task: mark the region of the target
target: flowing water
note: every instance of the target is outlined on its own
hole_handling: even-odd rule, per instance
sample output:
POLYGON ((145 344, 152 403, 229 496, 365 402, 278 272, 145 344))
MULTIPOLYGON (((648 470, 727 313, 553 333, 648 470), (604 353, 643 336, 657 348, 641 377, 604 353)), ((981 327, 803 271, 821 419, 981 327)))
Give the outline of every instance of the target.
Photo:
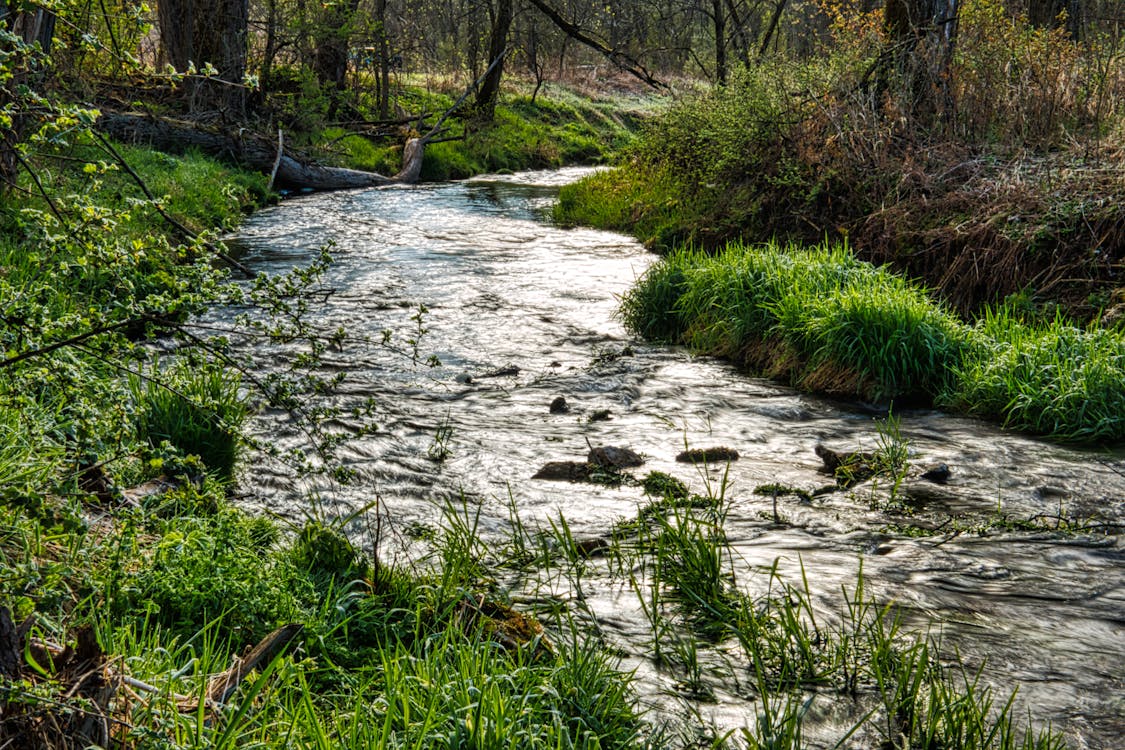
MULTIPOLYGON (((244 263, 270 274, 310 263, 329 240, 336 245, 326 284, 335 290, 315 312, 319 322, 365 340, 329 353, 325 371, 347 373, 340 404, 375 399, 378 430, 345 446, 343 456, 358 478, 345 487, 300 480, 266 462, 255 462, 247 481, 247 505, 299 520, 310 513, 344 515, 379 500, 378 509, 409 555, 409 537, 441 525, 442 508, 469 504, 485 539, 504 539, 513 509, 529 527, 565 517, 576 538, 604 537, 615 522, 635 515, 646 499, 637 486, 607 487, 530 478, 547 461, 584 460, 590 445, 628 446, 648 459, 637 475, 657 469, 684 479, 697 491, 721 486, 729 506, 725 527, 739 585, 751 595, 767 580, 760 571, 776 562, 786 579, 799 583, 803 564, 815 602, 838 610, 841 586, 854 587, 861 560, 869 592, 900 604, 912 626, 940 628, 942 643, 1005 692, 1019 684, 1018 707, 1064 731, 1073 748, 1125 747, 1125 555, 1119 534, 1125 514, 1125 462, 1121 453, 1080 451, 1001 431, 993 426, 931 410, 899 413, 901 436, 909 441, 912 470, 889 507, 886 483, 864 483, 803 502, 792 496, 777 501, 753 492, 761 484, 780 483, 812 491, 831 483, 813 449, 819 442, 839 450, 874 449, 878 412, 866 405, 825 400, 742 374, 725 363, 633 340, 613 316, 617 298, 654 260, 638 243, 614 233, 553 227, 545 217, 559 185, 582 174, 579 170, 480 178, 460 183, 307 196, 255 214, 237 237, 244 263), (728 466, 697 468, 674 460, 685 447, 735 447, 742 457, 728 466), (941 461, 952 471, 941 486, 916 476, 941 461), (569 413, 548 411, 556 396, 566 397, 569 413), (1080 522, 1078 531, 1056 531, 1062 521, 1080 522), (380 342, 387 329, 398 352, 380 342), (415 360, 409 338, 419 338, 415 360)), ((655 722, 675 714, 725 730, 751 724, 757 705, 738 685, 737 672, 705 670, 713 698, 698 702, 679 687, 680 676, 652 663, 649 627, 631 588, 595 574, 581 593, 607 642, 619 652, 655 722)), ((257 428, 262 437, 283 447, 300 443, 282 415, 263 414, 257 428)), ((263 348, 258 355, 265 371, 293 352, 263 348)), ((384 540, 379 555, 396 555, 384 540)))

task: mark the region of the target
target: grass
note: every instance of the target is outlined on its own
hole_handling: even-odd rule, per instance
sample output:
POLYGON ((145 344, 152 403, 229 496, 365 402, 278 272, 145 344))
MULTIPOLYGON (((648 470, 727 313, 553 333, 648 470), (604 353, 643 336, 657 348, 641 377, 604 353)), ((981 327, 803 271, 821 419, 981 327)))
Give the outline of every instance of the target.
POLYGON ((1010 306, 986 312, 974 327, 964 323, 948 309, 930 299, 924 289, 885 269, 857 260, 845 245, 793 246, 730 244, 714 254, 691 249, 675 251, 650 268, 622 299, 620 314, 629 330, 647 338, 686 345, 699 352, 731 357, 758 371, 812 391, 878 401, 936 402, 1019 429, 1073 442, 1113 443, 1125 438, 1125 337, 1119 329, 1078 328, 1060 315, 1045 322, 1022 320, 1010 306))
MULTIPOLYGON (((529 96, 517 94, 503 97, 490 124, 467 129, 465 124, 455 125, 451 140, 431 144, 426 148, 421 178, 426 181, 460 179, 484 173, 560 167, 567 164, 604 164, 633 139, 639 115, 633 111, 635 103, 622 100, 590 100, 561 89, 546 96, 538 96, 533 103, 529 96)), ((392 142, 349 133, 339 128, 327 128, 316 135, 315 142, 329 145, 329 158, 340 164, 390 175, 399 171, 403 136, 392 142)), ((412 105, 422 110, 441 113, 451 106, 457 95, 412 88, 402 93, 412 105)))
MULTIPOLYGON (((271 521, 251 518, 224 505, 216 487, 209 490, 218 508, 210 514, 167 499, 149 508, 118 511, 118 524, 96 534, 64 534, 8 505, 1 507, 5 529, 20 530, 0 537, 0 571, 7 593, 0 602, 22 617, 32 606, 39 636, 66 641, 85 627, 94 627, 100 650, 110 657, 109 674, 128 676, 139 696, 101 705, 112 722, 129 715, 116 737, 123 747, 141 747, 155 741, 179 748, 228 747, 390 747, 632 748, 645 746, 626 675, 616 670, 614 658, 573 624, 544 633, 537 623, 478 586, 479 552, 469 536, 473 516, 451 510, 435 556, 442 564, 408 571, 372 563, 330 525, 316 521, 288 538, 271 521), (224 707, 184 709, 185 702, 197 704, 212 676, 227 669, 233 656, 280 624, 298 622, 305 627, 296 644, 245 681, 224 707)), ((57 717, 80 714, 98 698, 67 697, 69 675, 44 662, 45 675, 4 686, 5 720, 0 735, 16 744, 59 741, 50 723, 36 722, 46 699, 57 717)))
POLYGON ((675 252, 652 268, 622 300, 621 315, 630 330, 647 337, 687 344, 697 351, 739 358, 811 389, 879 399, 940 393, 948 364, 958 356, 960 329, 956 319, 928 300, 923 291, 886 270, 857 261, 845 246, 802 248, 775 245, 749 246, 735 243, 715 255, 689 250, 675 252))
POLYGON ((1105 442, 1121 440, 1125 433, 1125 337, 1120 329, 1078 328, 1059 315, 1045 323, 1024 321, 1010 308, 1003 307, 987 313, 973 330, 967 354, 956 370, 955 384, 944 398, 945 402, 968 413, 996 420, 1014 429, 1056 436, 1070 441, 1105 442))
MULTIPOLYGON (((817 721, 818 741, 840 746, 901 748, 930 747, 1006 750, 1056 750, 1064 746, 1061 735, 1017 719, 1013 693, 1003 696, 984 684, 981 671, 968 671, 932 633, 908 631, 893 606, 877 602, 867 591, 861 565, 854 587, 842 589, 838 609, 827 612, 811 589, 804 567, 798 581, 787 581, 774 566, 750 574, 727 543, 723 529, 728 505, 720 492, 692 502, 673 493, 639 509, 636 521, 623 522, 600 558, 527 554, 529 544, 544 550, 564 549, 573 542, 565 519, 551 522, 541 533, 515 522, 507 550, 522 550, 521 559, 539 559, 537 567, 521 567, 521 577, 505 584, 533 599, 554 601, 568 589, 581 607, 582 578, 593 578, 599 590, 618 583, 647 621, 647 640, 632 646, 674 680, 676 694, 704 703, 715 698, 715 685, 739 684, 753 695, 755 714, 743 729, 712 740, 712 748, 802 748, 811 721, 817 721), (822 708, 830 704, 834 736, 823 736, 822 708)), ((679 739, 688 746, 699 738, 686 736, 679 739)), ((890 424, 887 441, 896 440, 890 424)))
POLYGON ((206 469, 225 482, 232 481, 241 446, 241 428, 248 411, 241 392, 239 374, 213 366, 191 365, 182 360, 162 371, 154 367, 149 375, 131 377, 130 385, 136 404, 137 435, 158 449, 166 441, 184 456, 198 456, 206 469))
POLYGON ((1116 273, 1122 234, 1122 185, 1112 176, 1121 168, 1121 152, 1103 147, 1125 120, 1120 36, 1093 34, 1081 42, 999 10, 995 0, 966 0, 965 14, 973 22, 942 75, 943 101, 921 108, 907 78, 870 85, 888 40, 846 11, 833 22, 831 47, 807 59, 758 60, 749 70, 734 70, 727 84, 685 96, 652 119, 612 172, 595 175, 563 189, 554 216, 563 225, 582 224, 626 231, 661 253, 687 246, 716 250, 733 241, 757 242, 769 238, 804 244, 847 239, 863 259, 923 281, 960 313, 969 314, 1030 288, 1040 303, 1057 302, 1082 321, 1096 319, 1120 282, 1116 273), (1007 74, 1016 69, 1036 72, 1016 79, 1007 74))

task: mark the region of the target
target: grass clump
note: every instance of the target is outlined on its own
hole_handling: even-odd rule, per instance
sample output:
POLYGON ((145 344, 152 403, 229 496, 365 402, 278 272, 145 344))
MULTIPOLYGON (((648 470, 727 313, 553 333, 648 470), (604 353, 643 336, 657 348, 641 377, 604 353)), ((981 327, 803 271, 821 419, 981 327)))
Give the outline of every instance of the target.
POLYGON ((944 372, 958 355, 961 333, 957 320, 927 299, 923 291, 885 270, 857 261, 845 246, 803 248, 733 243, 715 255, 687 250, 673 253, 651 269, 623 299, 621 314, 628 328, 641 335, 686 344, 701 352, 735 357, 810 389, 876 399, 937 394, 943 386, 944 372))
MULTIPOLYGON (((159 628, 170 636, 188 640, 211 622, 210 634, 236 648, 256 642, 280 624, 305 620, 303 608, 311 606, 311 590, 296 569, 269 547, 262 547, 254 533, 254 525, 242 514, 226 509, 209 516, 178 516, 153 522, 147 529, 156 542, 133 570, 117 570, 114 559, 107 560, 104 575, 111 586, 107 593, 114 622, 159 628)), ((140 540, 125 534, 121 539, 136 544, 140 540)))
POLYGON ((755 370, 811 391, 877 401, 901 400, 935 402, 1021 430, 1072 441, 1111 442, 1125 440, 1125 336, 1120 329, 1078 328, 1060 314, 1049 320, 1024 320, 1011 305, 987 310, 972 327, 927 296, 924 290, 886 269, 857 260, 844 244, 807 247, 731 243, 715 254, 687 249, 673 252, 651 267, 623 297, 619 313, 630 331, 650 339, 686 345, 700 353, 731 357, 755 370))
POLYGON ((1125 338, 1120 330, 1076 327, 1060 315, 1046 322, 1026 322, 1010 308, 1001 308, 984 315, 973 330, 972 345, 957 368, 955 381, 944 399, 946 403, 968 413, 999 421, 1014 429, 1056 436, 1069 441, 1105 442, 1125 440, 1125 338))
POLYGON ((248 413, 237 372, 211 365, 199 368, 181 361, 152 377, 134 376, 130 382, 136 404, 137 434, 157 449, 166 441, 185 456, 198 456, 208 471, 224 481, 232 480, 241 445, 240 428, 248 413))
POLYGON ((658 498, 673 500, 686 500, 689 496, 689 491, 685 483, 681 480, 664 472, 651 471, 641 481, 645 494, 658 498))

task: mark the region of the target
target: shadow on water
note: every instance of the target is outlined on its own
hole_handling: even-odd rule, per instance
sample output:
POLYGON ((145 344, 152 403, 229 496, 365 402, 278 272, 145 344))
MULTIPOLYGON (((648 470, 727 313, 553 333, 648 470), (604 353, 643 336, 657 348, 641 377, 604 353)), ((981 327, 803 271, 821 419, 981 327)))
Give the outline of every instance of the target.
MULTIPOLYGON (((310 196, 255 214, 239 233, 244 262, 270 273, 308 262, 327 241, 336 243, 328 283, 336 291, 317 315, 326 327, 368 332, 409 331, 419 305, 426 305, 422 350, 442 364, 430 369, 374 344, 353 344, 327 366, 347 373, 343 399, 376 399, 380 430, 346 447, 345 458, 359 479, 347 487, 305 485, 276 467, 256 462, 249 470, 250 505, 299 520, 311 494, 341 516, 378 496, 397 529, 436 527, 444 503, 465 498, 480 512, 482 534, 502 537, 509 524, 509 497, 525 524, 548 523, 563 513, 576 537, 601 537, 646 501, 641 489, 530 479, 548 461, 584 461, 589 445, 627 446, 647 458, 637 475, 658 470, 684 479, 696 491, 727 482, 725 531, 741 586, 751 590, 763 580, 753 572, 777 563, 783 575, 799 581, 801 563, 809 573, 813 598, 836 610, 842 586, 852 587, 862 558, 868 587, 882 599, 897 601, 915 626, 940 628, 942 642, 973 667, 987 661, 986 678, 1006 690, 1020 684, 1018 706, 1062 729, 1077 747, 1116 747, 1125 730, 1125 560, 1119 534, 1125 511, 1125 461, 1122 456, 1061 447, 932 410, 897 415, 911 452, 909 474, 891 498, 887 481, 861 482, 845 490, 817 493, 831 482, 813 448, 820 443, 842 451, 871 450, 877 445, 876 413, 862 405, 831 402, 737 373, 728 364, 632 340, 613 316, 617 298, 654 259, 638 243, 614 233, 552 227, 544 218, 559 185, 580 175, 581 170, 560 170, 438 185, 310 196), (742 457, 728 466, 693 466, 674 459, 687 446, 734 446, 742 457), (812 494, 774 499, 753 491, 764 484, 783 484, 812 494), (942 485, 918 476, 939 462, 951 468, 942 485), (552 414, 549 404, 562 395, 570 411, 552 414), (432 448, 439 434, 447 456, 433 461, 432 448)), ((636 672, 645 703, 693 713, 721 729, 740 728, 757 709, 729 678, 715 678, 710 702, 695 701, 648 658, 650 633, 632 591, 595 573, 583 594, 604 635, 636 672)), ((282 446, 297 441, 280 416, 261 415, 256 429, 282 446)), ((266 367, 279 360, 291 353, 262 351, 266 367)))

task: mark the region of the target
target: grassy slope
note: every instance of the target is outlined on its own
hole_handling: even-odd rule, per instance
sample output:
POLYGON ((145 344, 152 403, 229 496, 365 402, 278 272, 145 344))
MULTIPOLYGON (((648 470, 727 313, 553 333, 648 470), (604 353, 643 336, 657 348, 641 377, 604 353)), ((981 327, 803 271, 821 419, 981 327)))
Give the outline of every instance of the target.
MULTIPOLYGON (((559 88, 548 96, 540 95, 533 103, 529 96, 519 95, 503 99, 497 108, 494 122, 473 131, 463 138, 465 124, 454 118, 450 124, 452 140, 433 144, 427 148, 422 173, 422 180, 460 179, 483 173, 559 167, 565 164, 599 164, 607 162, 632 140, 639 121, 646 114, 641 104, 622 97, 593 99, 583 97, 559 88)), ((331 144, 323 154, 328 160, 351 167, 386 174, 397 173, 401 160, 401 147, 409 131, 404 131, 396 138, 372 139, 337 128, 329 128, 318 135, 318 142, 331 144)), ((442 112, 451 106, 459 93, 440 93, 410 88, 401 94, 403 105, 412 111, 442 112)))

